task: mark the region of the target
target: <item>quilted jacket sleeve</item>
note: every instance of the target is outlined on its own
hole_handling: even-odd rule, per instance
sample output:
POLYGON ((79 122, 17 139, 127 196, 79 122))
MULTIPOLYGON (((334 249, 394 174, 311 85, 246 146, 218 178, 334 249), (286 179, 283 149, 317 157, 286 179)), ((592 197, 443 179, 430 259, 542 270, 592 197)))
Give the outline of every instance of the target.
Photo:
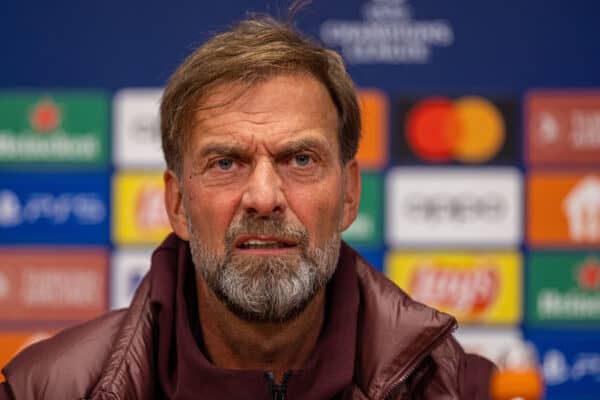
POLYGON ((0 400, 15 400, 10 390, 10 388, 6 382, 2 382, 1 384, 0 382, 0 400))
POLYGON ((463 373, 461 378, 462 382, 462 388, 463 398, 466 400, 485 400, 490 398, 490 383, 492 375, 496 370, 496 366, 486 358, 470 353, 465 354, 463 373))

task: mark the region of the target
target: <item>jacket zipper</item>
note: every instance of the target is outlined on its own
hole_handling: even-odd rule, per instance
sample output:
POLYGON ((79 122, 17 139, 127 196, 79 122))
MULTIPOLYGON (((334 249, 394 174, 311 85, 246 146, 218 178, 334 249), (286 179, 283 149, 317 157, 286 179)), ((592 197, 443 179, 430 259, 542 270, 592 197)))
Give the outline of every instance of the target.
POLYGON ((405 382, 415 371, 419 367, 421 363, 430 353, 429 349, 434 350, 439 344, 449 336, 458 328, 458 324, 455 322, 448 331, 442 335, 437 339, 429 346, 427 351, 423 351, 421 355, 417 358, 411 367, 402 375, 400 379, 385 392, 383 399, 385 400, 390 399, 389 397, 393 392, 397 388, 405 382))
POLYGON ((271 400, 286 400, 287 396, 287 383, 291 375, 291 371, 286 371, 283 376, 281 384, 275 384, 273 373, 267 370, 264 374, 271 391, 271 400))

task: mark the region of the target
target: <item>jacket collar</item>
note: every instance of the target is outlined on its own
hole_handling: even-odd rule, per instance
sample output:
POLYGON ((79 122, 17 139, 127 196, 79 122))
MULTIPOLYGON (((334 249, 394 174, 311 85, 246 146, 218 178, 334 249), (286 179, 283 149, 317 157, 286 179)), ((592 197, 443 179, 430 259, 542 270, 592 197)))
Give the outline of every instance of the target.
MULTIPOLYGON (((203 346, 201 337, 194 339, 193 332, 201 328, 193 322, 197 319, 196 288, 194 284, 194 268, 187 242, 176 240, 177 251, 162 259, 157 252, 154 256, 150 275, 153 288, 150 295, 152 308, 156 316, 157 379, 167 398, 195 398, 199 392, 210 398, 267 398, 270 392, 263 370, 233 370, 221 368, 210 363, 202 351, 203 346)), ((296 398, 334 398, 352 383, 354 374, 357 312, 359 307, 359 297, 356 271, 353 264, 354 258, 347 252, 340 255, 337 268, 327 287, 326 317, 316 346, 302 368, 293 370, 287 384, 288 396, 296 398)))
MULTIPOLYGON (((359 302, 356 343, 356 357, 354 382, 357 387, 351 390, 363 392, 368 398, 383 398, 412 373, 437 345, 451 334, 457 327, 457 321, 452 317, 413 300, 401 289, 374 268, 346 243, 342 242, 339 258, 356 270, 359 290, 359 302)), ((153 254, 153 263, 164 263, 163 257, 169 258, 178 252, 181 241, 172 233, 153 254)))

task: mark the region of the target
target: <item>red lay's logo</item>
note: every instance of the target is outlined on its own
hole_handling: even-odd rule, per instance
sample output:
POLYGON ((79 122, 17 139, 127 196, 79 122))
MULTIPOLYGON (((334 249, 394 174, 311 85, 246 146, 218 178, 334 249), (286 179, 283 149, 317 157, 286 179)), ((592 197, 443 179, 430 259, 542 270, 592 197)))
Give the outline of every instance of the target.
POLYGON ((442 308, 454 310, 461 313, 476 314, 484 312, 496 299, 499 293, 500 279, 495 268, 486 267, 470 270, 459 270, 426 265, 418 267, 411 277, 409 291, 415 299, 424 303, 442 308))
POLYGON ((169 223, 164 206, 164 190, 158 186, 150 185, 142 188, 139 193, 137 201, 136 214, 136 221, 139 228, 151 230, 154 229, 162 229, 169 226, 169 223))
POLYGON ((59 108, 51 99, 44 99, 35 105, 30 114, 30 122, 32 127, 38 132, 45 133, 53 130, 58 127, 61 121, 61 113, 59 108))
POLYGON ((488 323, 515 324, 520 321, 522 308, 521 291, 521 258, 519 252, 446 252, 425 251, 421 252, 403 252, 391 253, 386 257, 385 266, 386 274, 400 287, 406 290, 414 299, 453 315, 462 323, 488 323))

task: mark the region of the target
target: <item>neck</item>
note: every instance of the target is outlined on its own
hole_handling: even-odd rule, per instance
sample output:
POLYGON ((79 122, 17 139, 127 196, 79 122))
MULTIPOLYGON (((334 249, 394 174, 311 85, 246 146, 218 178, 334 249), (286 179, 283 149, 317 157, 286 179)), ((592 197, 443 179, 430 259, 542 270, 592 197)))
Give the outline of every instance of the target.
POLYGON ((302 368, 314 348, 321 330, 324 318, 325 302, 325 288, 321 289, 302 312, 292 320, 280 323, 249 322, 234 314, 217 298, 213 292, 200 277, 196 275, 200 325, 207 358, 215 365, 222 368, 272 371, 276 382, 280 382, 285 371, 302 368))

